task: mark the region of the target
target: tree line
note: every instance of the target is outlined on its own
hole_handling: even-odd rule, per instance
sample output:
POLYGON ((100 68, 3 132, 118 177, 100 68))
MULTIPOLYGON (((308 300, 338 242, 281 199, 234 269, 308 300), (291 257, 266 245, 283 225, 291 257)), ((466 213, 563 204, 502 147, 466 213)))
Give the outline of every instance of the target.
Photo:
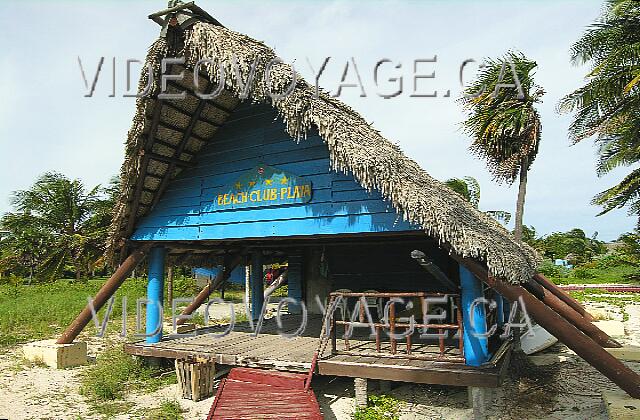
POLYGON ((30 189, 14 192, 11 197, 12 211, 4 214, 0 220, 0 230, 2 234, 0 241, 0 273, 7 272, 34 281, 52 281, 62 277, 73 276, 77 280, 85 279, 105 270, 103 256, 107 233, 111 223, 111 213, 119 190, 119 180, 114 176, 106 186, 99 185, 89 189, 79 179, 70 179, 61 173, 48 172, 38 177, 30 189))
MULTIPOLYGON (((535 81, 536 62, 517 51, 509 51, 500 57, 487 58, 475 78, 466 87, 459 101, 467 117, 462 123, 463 130, 471 138, 470 151, 485 161, 496 181, 512 184, 518 181, 514 234, 517 240, 529 242, 548 257, 561 258, 574 254, 588 259, 602 251, 602 244, 594 237, 589 239, 579 228, 538 239, 524 223, 527 176, 537 156, 542 138, 542 120, 537 108, 545 92, 535 81), (577 253, 574 248, 584 249, 577 253)), ((640 2, 632 0, 607 0, 601 15, 570 48, 572 64, 589 66, 583 86, 566 95, 557 106, 558 112, 573 114, 568 136, 572 144, 594 137, 599 156, 595 169, 598 175, 603 175, 618 167, 634 167, 640 160, 640 2)), ((51 172, 40 176, 29 190, 14 192, 11 202, 15 209, 0 218, 0 273, 8 271, 30 279, 54 279, 64 275, 72 275, 79 280, 103 268, 102 257, 106 235, 111 221, 111 211, 118 192, 118 179, 112 179, 107 185, 87 189, 80 180, 72 180, 59 173, 51 172)), ((640 169, 633 169, 615 185, 596 195, 592 203, 602 207, 602 214, 622 207, 640 220, 640 169)), ((477 207, 479 200, 479 188, 472 178, 454 179, 445 182, 477 207)), ((640 232, 637 227, 634 232, 623 235, 620 240, 630 252, 640 251, 640 232)), ((512 216, 508 212, 493 210, 486 212, 499 220, 506 221, 512 216)))

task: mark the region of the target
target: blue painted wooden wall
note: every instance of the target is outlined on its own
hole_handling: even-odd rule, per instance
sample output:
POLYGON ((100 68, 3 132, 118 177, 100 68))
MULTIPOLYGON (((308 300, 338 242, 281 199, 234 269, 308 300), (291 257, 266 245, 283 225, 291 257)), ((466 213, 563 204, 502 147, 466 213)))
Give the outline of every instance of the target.
MULTIPOLYGON (((246 275, 246 269, 244 265, 241 265, 232 270, 227 282, 241 285, 245 285, 246 275)), ((213 281, 220 269, 218 267, 210 268, 200 267, 202 268, 196 268, 192 271, 195 276, 199 276, 209 281, 213 281)))
POLYGON ((331 234, 418 230, 418 228, 402 220, 378 192, 367 192, 353 178, 330 170, 328 149, 318 134, 310 134, 308 138, 297 143, 286 134, 283 124, 270 106, 242 104, 230 117, 211 142, 196 157, 197 165, 185 171, 172 181, 154 210, 139 222, 131 239, 138 240, 212 240, 265 237, 284 237, 298 235, 331 234), (309 203, 240 209, 216 209, 215 201, 218 194, 224 193, 243 173, 259 165, 269 165, 289 172, 313 184, 312 197, 309 203))

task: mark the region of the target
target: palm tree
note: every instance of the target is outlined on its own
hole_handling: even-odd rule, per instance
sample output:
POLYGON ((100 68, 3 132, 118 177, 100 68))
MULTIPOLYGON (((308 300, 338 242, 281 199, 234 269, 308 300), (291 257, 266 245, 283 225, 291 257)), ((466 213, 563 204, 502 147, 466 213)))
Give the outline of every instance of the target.
MULTIPOLYGON (((559 105, 560 112, 575 112, 574 119, 569 128, 570 138, 574 143, 595 135, 599 153, 597 168, 598 175, 606 174, 616 167, 632 165, 640 160, 640 2, 628 0, 608 0, 602 14, 598 19, 571 48, 572 62, 576 65, 590 64, 591 70, 586 76, 586 84, 563 98, 559 105)), ((596 195, 592 203, 603 206, 601 214, 628 205, 630 214, 640 215, 640 169, 635 169, 618 184, 596 195)))
POLYGON ((15 192, 12 199, 15 212, 5 214, 0 221, 0 226, 9 232, 7 239, 3 241, 4 257, 0 262, 3 267, 28 263, 30 278, 35 270, 39 276, 54 279, 64 271, 67 265, 71 265, 76 273, 76 279, 80 280, 83 273, 88 272, 88 266, 103 253, 102 248, 109 220, 109 210, 100 196, 100 186, 87 191, 80 180, 70 180, 60 173, 50 172, 39 177, 30 189, 15 192))
MULTIPOLYGON (((475 178, 468 176, 461 178, 450 178, 443 183, 462 196, 467 201, 471 203, 475 208, 479 208, 480 196, 480 187, 479 183, 475 178)), ((498 221, 507 224, 511 218, 511 213, 500 210, 490 210, 484 212, 498 221)))
POLYGON ((480 186, 477 180, 472 177, 469 176, 461 178, 450 178, 443 183, 459 194, 467 201, 471 203, 474 207, 478 208, 480 199, 480 186))
POLYGON ((519 178, 519 187, 516 208, 515 227, 514 234, 517 240, 521 240, 527 179, 527 173, 537 155, 541 136, 541 126, 540 117, 535 105, 540 102, 544 92, 541 87, 535 84, 533 79, 536 62, 528 59, 522 53, 508 52, 505 56, 495 59, 487 59, 476 78, 465 89, 461 102, 469 117, 461 124, 464 131, 473 138, 470 149, 473 153, 486 161, 489 169, 497 181, 511 184, 519 178))

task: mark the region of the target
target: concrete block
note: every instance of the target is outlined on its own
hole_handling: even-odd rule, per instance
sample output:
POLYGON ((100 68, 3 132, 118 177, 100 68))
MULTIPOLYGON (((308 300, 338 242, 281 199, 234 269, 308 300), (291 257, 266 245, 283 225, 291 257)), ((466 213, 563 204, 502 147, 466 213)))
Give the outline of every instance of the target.
POLYGON ((613 420, 632 420, 640 418, 640 400, 631 397, 622 391, 606 391, 601 394, 608 414, 608 419, 613 420))
POLYGON ((25 344, 22 349, 25 359, 34 362, 41 362, 52 368, 61 369, 83 365, 87 363, 87 344, 84 342, 74 342, 70 344, 57 344, 55 339, 51 339, 25 344))
POLYGON ((621 360, 630 361, 640 361, 640 347, 634 346, 624 346, 620 348, 606 348, 604 349, 617 358, 621 360))
POLYGON ((624 322, 619 321, 608 320, 604 321, 597 321, 592 323, 607 334, 612 337, 620 337, 625 336, 624 322))

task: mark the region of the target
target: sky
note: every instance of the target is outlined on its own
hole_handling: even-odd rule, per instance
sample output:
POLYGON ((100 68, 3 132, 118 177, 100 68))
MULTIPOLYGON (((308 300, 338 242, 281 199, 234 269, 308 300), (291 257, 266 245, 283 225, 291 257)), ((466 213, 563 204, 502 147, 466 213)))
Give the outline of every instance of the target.
MULTIPOLYGON (((579 227, 602 240, 613 240, 636 225, 623 209, 597 217, 600 209, 590 204, 592 196, 619 181, 630 169, 622 167, 601 178, 595 174, 596 152, 591 139, 572 146, 566 133, 572 116, 558 114, 556 107, 560 98, 583 84, 588 67, 575 67, 570 63, 569 48, 600 13, 603 1, 348 1, 241 1, 201 0, 196 2, 227 27, 267 43, 311 83, 325 58, 331 56, 318 84, 335 95, 348 60, 347 82, 356 83, 355 64, 366 96, 360 87, 344 87, 339 96, 438 180, 473 175, 481 184, 480 209, 514 211, 518 185, 495 184, 483 161, 469 154, 470 139, 459 128, 465 116, 456 100, 461 95, 460 68, 464 60, 475 59, 463 69, 463 81, 472 78, 482 58, 499 56, 514 48, 537 62, 536 82, 547 91, 540 109, 543 130, 540 152, 530 171, 524 222, 543 234, 579 227), (416 94, 437 93, 437 97, 413 97, 415 76, 434 73, 434 77, 417 79, 416 94), (403 93, 387 100, 380 95, 396 91, 401 76, 403 93), (376 63, 384 59, 390 60, 379 67, 378 86, 373 78, 376 63)), ((161 29, 146 16, 167 6, 165 1, 4 1, 0 22, 2 29, 0 62, 0 157, 0 212, 10 211, 10 192, 28 188, 39 174, 54 170, 82 180, 89 186, 104 183, 118 172, 124 156, 124 142, 134 111, 134 98, 125 98, 127 59, 143 60, 148 47, 161 29), (106 58, 92 97, 85 97, 86 90, 78 62, 79 57, 90 82, 101 57, 106 58), (114 79, 117 93, 111 98, 114 79), (115 57, 115 77, 112 64, 115 57)), ((135 84, 140 67, 133 63, 131 77, 135 84)))

